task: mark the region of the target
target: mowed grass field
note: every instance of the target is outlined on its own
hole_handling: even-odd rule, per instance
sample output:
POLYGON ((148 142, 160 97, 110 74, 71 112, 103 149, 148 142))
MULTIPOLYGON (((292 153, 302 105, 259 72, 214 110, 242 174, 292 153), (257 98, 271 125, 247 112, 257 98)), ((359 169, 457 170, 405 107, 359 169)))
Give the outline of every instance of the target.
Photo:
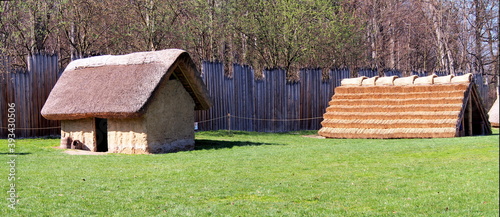
POLYGON ((18 203, 15 210, 8 208, 9 172, 7 140, 0 140, 0 184, 2 202, 0 208, 0 216, 499 216, 499 141, 498 130, 494 130, 494 135, 486 136, 438 139, 371 140, 361 139, 322 139, 301 137, 305 134, 314 134, 314 131, 277 134, 273 133, 227 132, 201 132, 196 134, 196 151, 154 155, 131 155, 119 154, 97 155, 69 155, 53 147, 59 145, 59 139, 27 139, 17 140, 16 175, 16 190, 18 203))

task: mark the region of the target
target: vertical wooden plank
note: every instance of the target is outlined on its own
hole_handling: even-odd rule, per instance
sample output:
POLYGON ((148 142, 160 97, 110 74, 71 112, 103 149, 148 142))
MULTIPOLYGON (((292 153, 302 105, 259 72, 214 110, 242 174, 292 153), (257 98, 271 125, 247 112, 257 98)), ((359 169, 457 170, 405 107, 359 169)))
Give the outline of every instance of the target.
MULTIPOLYGON (((40 54, 35 56, 41 62, 40 66, 37 70, 36 72, 40 79, 36 88, 42 89, 41 90, 39 94, 39 104, 36 105, 34 109, 33 116, 37 118, 38 123, 36 126, 42 127, 46 127, 46 121, 40 116, 41 107, 44 103, 46 98, 46 92, 48 88, 46 88, 48 84, 47 81, 49 74, 50 57, 47 55, 44 55, 40 54)), ((38 130, 35 130, 36 134, 43 134, 45 130, 40 129, 36 129, 38 130)))
MULTIPOLYGON (((218 90, 215 94, 217 98, 218 102, 219 101, 224 103, 219 104, 216 112, 215 117, 224 117, 228 114, 225 111, 227 100, 221 101, 224 97, 226 92, 226 87, 224 81, 224 73, 219 70, 219 68, 218 64, 214 63, 213 65, 215 69, 218 84, 216 90, 218 90)), ((226 125, 227 121, 225 118, 222 118, 217 120, 217 125, 216 130, 222 130, 227 129, 226 125)))
POLYGON ((262 93, 261 95, 262 89, 262 80, 260 79, 255 81, 255 85, 254 90, 255 93, 254 98, 254 118, 258 120, 254 120, 255 130, 255 131, 260 132, 262 128, 260 119, 261 117, 261 109, 262 105, 260 100, 262 97, 262 93))
POLYGON ((215 105, 216 99, 213 93, 214 93, 213 74, 212 68, 210 66, 207 61, 203 61, 203 68, 206 81, 207 89, 212 100, 213 100, 214 104, 210 109, 206 111, 206 116, 204 120, 208 120, 203 124, 204 130, 213 130, 213 121, 208 121, 212 119, 212 115, 216 105, 216 103, 215 105))
MULTIPOLYGON (((321 86, 321 92, 322 90, 320 101, 320 108, 321 112, 320 115, 317 116, 321 118, 326 111, 327 106, 328 107, 329 100, 331 96, 330 94, 331 82, 331 78, 327 77, 329 78, 322 79, 321 86)), ((321 121, 324 119, 319 119, 319 123, 321 124, 321 121)))
MULTIPOLYGON (((208 66, 210 68, 212 79, 212 89, 211 94, 214 100, 214 101, 218 102, 218 96, 215 94, 217 93, 216 89, 221 87, 219 86, 217 72, 215 71, 212 63, 207 62, 208 66)), ((218 111, 219 107, 219 103, 218 103, 211 109, 210 118, 211 119, 215 118, 216 112, 218 111)), ((211 130, 217 130, 218 122, 218 120, 214 120, 216 121, 211 121, 211 130)))
MULTIPOLYGON (((238 117, 242 116, 241 108, 241 104, 243 104, 244 99, 242 98, 243 96, 242 78, 241 71, 241 67, 236 67, 235 69, 235 65, 233 65, 233 69, 234 69, 233 73, 233 77, 234 91, 233 95, 234 97, 234 102, 232 103, 234 107, 233 111, 231 113, 232 116, 236 116, 238 117)), ((241 130, 243 119, 233 118, 234 122, 234 129, 232 126, 232 129, 237 130, 241 130)))
MULTIPOLYGON (((7 116, 7 112, 5 112, 5 108, 8 106, 4 96, 5 86, 4 79, 5 81, 4 75, 6 74, 5 72, 1 72, 1 68, 0 70, 0 127, 7 127, 6 123, 4 123, 4 120, 7 116)), ((1 130, 0 128, 0 138, 4 138, 6 130, 2 128, 1 130)), ((0 67, 4 67, 2 60, 2 56, 0 56, 0 67)))
POLYGON ((271 132, 276 132, 278 131, 277 127, 277 121, 273 121, 277 119, 277 118, 279 111, 278 104, 277 106, 278 100, 278 96, 277 95, 279 83, 278 79, 278 75, 279 71, 277 69, 273 69, 270 73, 272 80, 272 81, 270 89, 270 102, 272 106, 271 107, 271 115, 269 119, 271 119, 269 122, 271 129, 270 133, 271 132))
MULTIPOLYGON (((33 106, 40 104, 40 100, 35 97, 32 97, 33 93, 29 96, 25 96, 26 101, 20 102, 19 103, 19 107, 22 107, 22 112, 24 117, 28 117, 31 121, 32 122, 28 125, 26 125, 22 128, 33 128, 29 125, 33 124, 34 125, 39 126, 38 120, 37 120, 35 115, 33 113, 35 112, 28 112, 26 111, 28 107, 33 106)), ((33 73, 36 61, 34 60, 35 56, 31 56, 27 56, 26 60, 28 64, 28 68, 22 73, 27 76, 24 77, 30 77, 30 80, 34 80, 36 82, 40 81, 38 80, 40 79, 33 75, 33 73)), ((21 92, 27 93, 24 91, 29 91, 30 87, 33 89, 37 89, 38 86, 33 87, 34 84, 29 83, 31 84, 23 84, 22 86, 18 86, 18 91, 23 91, 21 92)), ((25 129, 22 133, 38 135, 37 134, 36 130, 32 129, 25 129)), ((38 89, 35 94, 38 94, 44 90, 42 90, 38 89)))
MULTIPOLYGON (((36 91, 32 96, 33 101, 36 106, 35 110, 38 110, 38 105, 42 104, 43 103, 41 99, 43 96, 44 91, 43 82, 43 76, 44 76, 41 72, 43 67, 44 61, 41 55, 36 55, 32 56, 28 56, 30 65, 28 68, 28 72, 32 76, 34 89, 38 89, 40 91, 36 91)), ((33 120, 33 125, 37 126, 41 126, 41 121, 39 118, 38 114, 31 114, 31 116, 33 120)), ((35 129, 33 131, 34 134, 39 134, 40 132, 39 130, 35 129)))
POLYGON ((268 100, 267 93, 267 87, 269 76, 268 78, 267 71, 265 70, 261 73, 263 74, 262 83, 261 82, 262 87, 261 94, 262 94, 261 103, 261 129, 262 131, 260 132, 267 132, 268 129, 267 125, 267 121, 264 120, 268 118, 267 116, 268 108, 268 103, 265 102, 268 100))
MULTIPOLYGON (((248 90, 247 83, 248 85, 247 78, 245 69, 243 66, 239 65, 239 72, 240 78, 238 82, 239 90, 240 103, 238 106, 237 112, 239 117, 248 118, 247 115, 245 107, 250 104, 249 101, 248 90)), ((247 119, 238 119, 234 121, 237 122, 240 130, 251 131, 249 130, 250 126, 247 119)))
POLYGON ((259 78, 258 82, 257 80, 256 83, 256 90, 257 88, 256 95, 256 101, 254 105, 255 105, 256 111, 256 118, 260 120, 256 120, 258 128, 257 131, 259 132, 263 132, 263 123, 260 119, 264 118, 263 117, 263 110, 264 104, 262 104, 263 98, 264 98, 263 93, 264 83, 263 78, 259 78))
MULTIPOLYGON (((33 108, 35 107, 42 106, 44 102, 43 98, 41 101, 41 104, 36 105, 30 100, 28 100, 32 97, 35 87, 34 89, 31 80, 32 82, 32 75, 29 71, 24 74, 25 80, 25 85, 24 90, 25 88, 24 94, 25 92, 24 100, 25 110, 25 114, 29 114, 30 115, 25 115, 26 121, 25 119, 26 127, 27 128, 34 128, 45 127, 42 125, 34 125, 32 119, 33 116, 40 116, 39 113, 40 112, 33 108)), ((30 130, 25 130, 27 134, 27 137, 29 137, 44 136, 44 132, 37 133, 32 129, 28 129, 30 130)), ((47 87, 43 87, 44 90, 47 87)))
POLYGON ((31 133, 32 133, 30 128, 31 128, 29 120, 32 119, 33 113, 30 112, 30 107, 29 109, 30 104, 28 98, 29 100, 28 92, 30 88, 30 83, 29 85, 27 79, 30 74, 28 71, 26 71, 20 74, 19 73, 21 80, 21 86, 17 87, 21 95, 20 102, 22 117, 21 116, 22 122, 21 120, 24 129, 22 130, 24 137, 29 137, 31 133))
MULTIPOLYGON (((25 73, 26 77, 29 79, 28 83, 23 88, 26 89, 26 93, 30 93, 25 97, 26 101, 22 106, 27 108, 28 112, 24 115, 29 118, 31 122, 25 128, 36 128, 43 127, 38 121, 37 107, 43 102, 38 101, 37 95, 44 91, 44 89, 49 87, 43 87, 38 83, 40 80, 36 74, 38 72, 34 68, 33 60, 38 56, 28 56, 28 61, 29 66, 25 73)), ((31 130, 26 129, 25 132, 29 134, 29 136, 43 136, 35 129, 29 129, 31 130)))
MULTIPOLYGON (((306 97, 305 94, 307 90, 306 89, 306 85, 305 85, 307 81, 306 74, 303 68, 299 73, 299 83, 300 87, 299 90, 299 119, 302 119, 304 116, 304 110, 305 106, 306 106, 304 102, 306 97)), ((297 130, 303 130, 304 128, 305 122, 302 120, 300 120, 299 123, 299 129, 297 130)))
MULTIPOLYGON (((15 84, 15 80, 14 73, 7 73, 7 83, 6 81, 7 85, 6 84, 7 92, 7 102, 11 103, 15 103, 15 90, 14 88, 15 84)), ((17 113, 16 114, 17 116, 17 113)))
MULTIPOLYGON (((215 95, 215 89, 217 85, 216 83, 217 81, 215 76, 215 72, 213 69, 212 64, 208 63, 210 62, 205 62, 207 67, 208 69, 209 67, 210 76, 210 80, 209 78, 211 88, 210 90, 210 94, 212 98, 214 101, 215 102, 218 100, 215 95)), ((214 113, 217 109, 217 106, 219 105, 214 104, 214 105, 209 111, 209 119, 213 119, 214 117, 214 113)), ((215 121, 211 121, 207 123, 210 125, 209 129, 211 130, 215 130, 216 123, 215 121)))
POLYGON ((288 72, 284 70, 280 73, 280 88, 279 92, 280 96, 280 105, 281 113, 280 111, 281 116, 280 119, 284 120, 277 123, 280 125, 280 131, 282 132, 286 132, 289 124, 287 112, 288 110, 286 100, 287 95, 286 94, 286 85, 287 81, 286 76, 288 72))
MULTIPOLYGON (((254 101, 254 94, 255 79, 253 70, 249 66, 245 66, 247 79, 248 95, 248 103, 250 103, 246 106, 247 112, 247 117, 252 119, 255 118, 254 101)), ((251 131, 255 131, 254 127, 253 120, 250 119, 246 121, 249 126, 249 130, 251 131)))
POLYGON ((269 70, 264 70, 263 73, 263 84, 262 82, 263 88, 262 92, 263 98, 262 103, 262 128, 263 132, 269 132, 269 128, 267 119, 269 119, 269 113, 272 111, 268 108, 270 108, 269 97, 269 92, 270 77, 268 71, 269 70))
MULTIPOLYGON (((215 97, 213 93, 214 92, 213 87, 214 86, 213 82, 213 73, 212 69, 208 63, 209 62, 204 61, 204 67, 208 70, 206 71, 207 79, 207 86, 209 93, 210 96, 215 103, 216 101, 215 97)), ((215 104, 208 110, 207 111, 207 120, 213 119, 212 118, 212 113, 214 112, 216 104, 215 106, 215 104)), ((213 126, 214 122, 212 121, 208 121, 207 123, 206 121, 207 130, 213 130, 213 126)))
POLYGON ((295 121, 294 122, 294 131, 296 131, 300 130, 300 120, 297 120, 300 118, 300 105, 301 107, 300 100, 300 83, 298 82, 296 82, 292 84, 292 102, 290 103, 293 103, 293 115, 294 119, 298 119, 295 121))
MULTIPOLYGON (((214 87, 213 91, 214 91, 213 95, 216 101, 220 102, 220 95, 224 87, 222 87, 222 83, 220 78, 220 74, 216 69, 214 63, 210 63, 210 65, 213 71, 214 81, 214 87)), ((212 115, 212 119, 218 117, 216 116, 221 114, 221 103, 218 103, 217 104, 214 108, 212 115)), ((211 130, 219 130, 220 128, 220 120, 214 120, 213 123, 213 129, 211 130)))
POLYGON ((272 132, 272 127, 271 127, 269 119, 273 118, 272 117, 273 109, 271 100, 271 96, 273 80, 269 69, 268 71, 267 68, 264 72, 265 77, 264 80, 264 88, 265 86, 264 93, 265 99, 263 102, 265 105, 265 110, 263 111, 265 120, 263 121, 264 125, 265 132, 272 132))
MULTIPOLYGON (((290 119, 296 119, 295 112, 294 114, 295 108, 295 107, 293 103, 294 98, 293 93, 293 83, 291 82, 287 82, 286 85, 286 103, 285 101, 287 108, 287 118, 290 119)), ((288 130, 293 131, 295 130, 296 121, 289 121, 290 123, 288 126, 288 130)))
MULTIPOLYGON (((209 123, 205 121, 208 120, 208 117, 207 117, 209 110, 203 110, 197 112, 198 114, 198 118, 195 120, 200 123, 198 123, 198 129, 202 131, 204 131, 208 130, 208 125, 209 123)), ((201 71, 202 77, 203 82, 207 88, 209 95, 213 102, 213 100, 212 96, 209 90, 210 89, 210 85, 209 85, 207 80, 208 72, 205 62, 202 62, 201 67, 201 71)))
MULTIPOLYGON (((237 117, 246 117, 243 111, 244 107, 247 103, 247 96, 245 96, 245 85, 244 81, 245 77, 244 74, 244 70, 241 65, 233 64, 233 71, 234 93, 234 103, 232 103, 234 107, 233 112, 230 114, 237 117)), ((234 130, 245 130, 246 123, 246 119, 233 118, 234 126, 234 130)))
POLYGON ((312 74, 309 69, 306 69, 305 77, 307 78, 307 79, 305 83, 305 97, 304 101, 305 109, 304 113, 302 117, 303 118, 305 123, 304 128, 304 130, 309 130, 311 125, 311 124, 310 120, 307 120, 307 118, 311 117, 311 101, 313 92, 312 91, 311 83, 313 82, 312 79, 312 74))
POLYGON ((288 121, 287 120, 287 125, 285 129, 287 131, 293 131, 294 121, 291 119, 294 119, 292 111, 293 113, 293 108, 290 103, 291 99, 291 95, 290 94, 292 86, 289 84, 292 84, 290 83, 286 76, 287 76, 285 73, 284 94, 284 99, 283 103, 285 108, 285 117, 288 121))
MULTIPOLYGON (((24 98, 23 107, 25 107, 25 111, 24 116, 29 120, 27 120, 25 128, 35 128, 44 127, 36 123, 35 119, 38 115, 39 111, 35 108, 41 105, 29 99, 33 99, 33 95, 44 90, 42 90, 38 87, 34 85, 33 72, 27 70, 24 74, 25 79, 25 83, 23 87, 25 95, 24 98)), ((37 131, 32 129, 27 129, 23 131, 25 131, 28 137, 43 136, 43 133, 37 133, 37 131)), ((41 87, 44 89, 49 87, 41 87)), ((43 102, 40 103, 43 105, 43 102)), ((28 62, 30 61, 32 60, 28 60, 28 62)))
POLYGON ((277 69, 276 68, 274 77, 276 84, 275 82, 274 93, 274 97, 275 105, 274 103, 275 114, 273 123, 274 127, 274 132, 283 132, 284 130, 284 126, 286 123, 286 121, 282 121, 285 119, 283 113, 284 115, 284 107, 283 103, 284 93, 283 86, 284 88, 286 80, 285 77, 286 73, 287 72, 282 69, 277 69))
POLYGON ((313 96, 311 101, 310 102, 312 111, 311 112, 310 120, 311 124, 311 130, 319 130, 319 120, 317 119, 311 119, 314 118, 319 117, 322 109, 321 106, 321 94, 320 90, 321 86, 321 76, 322 78, 321 71, 318 69, 314 69, 313 71, 312 69, 313 82, 311 86, 313 90, 314 96, 313 96))
MULTIPOLYGON (((235 109, 236 107, 239 102, 236 102, 240 99, 236 99, 234 94, 235 92, 235 81, 233 78, 229 77, 224 74, 224 67, 222 63, 220 63, 220 66, 221 74, 224 78, 224 86, 226 87, 225 91, 226 101, 225 107, 222 115, 227 116, 227 114, 229 114, 233 115, 234 112, 235 114, 235 109)), ((230 122, 226 119, 224 123, 224 128, 222 129, 229 129, 229 123, 231 123, 231 127, 235 124, 235 120, 234 118, 230 118, 229 120, 230 122)))
POLYGON ((468 117, 468 136, 473 136, 472 115, 472 101, 471 92, 473 91, 469 91, 469 95, 467 103, 467 114, 466 114, 468 117))
MULTIPOLYGON (((23 97, 23 93, 24 89, 20 87, 24 86, 23 81, 23 72, 21 72, 15 74, 16 79, 15 80, 15 87, 14 85, 16 96, 15 100, 16 106, 16 120, 17 118, 16 124, 16 128, 21 128, 19 129, 25 128, 24 117, 23 115, 25 111, 23 110, 25 109, 23 104, 24 102, 23 97)), ((22 137, 26 137, 25 132, 25 130, 16 130, 17 136, 22 137)))
MULTIPOLYGON (((7 67, 8 67, 9 64, 6 56, 0 55, 0 127, 7 127, 7 118, 8 110, 7 112, 8 105, 8 101, 6 97, 7 91, 6 75, 9 71, 7 67)), ((0 138, 6 138, 7 134, 5 129, 0 129, 0 138)))
MULTIPOLYGON (((38 105, 42 104, 41 99, 45 88, 43 88, 43 75, 41 72, 43 67, 44 61, 41 55, 35 55, 27 57, 29 58, 30 67, 28 67, 28 69, 27 73, 29 73, 32 77, 33 75, 34 84, 33 82, 34 89, 40 90, 33 94, 32 98, 35 105, 38 107, 38 105)), ((35 114, 31 114, 31 118, 33 119, 33 124, 36 126, 41 126, 41 123, 39 117, 35 114)), ((34 129, 33 132, 35 134, 39 134, 40 130, 34 129)))
MULTIPOLYGON (((14 101, 16 104, 16 128, 22 128, 23 126, 22 119, 21 115, 24 113, 22 111, 23 107, 21 99, 22 99, 21 94, 20 88, 19 88, 22 84, 20 73, 15 73, 14 76, 14 88, 13 86, 15 96, 14 101)), ((21 130, 20 132, 16 132, 19 136, 20 137, 24 137, 24 134, 21 130)))

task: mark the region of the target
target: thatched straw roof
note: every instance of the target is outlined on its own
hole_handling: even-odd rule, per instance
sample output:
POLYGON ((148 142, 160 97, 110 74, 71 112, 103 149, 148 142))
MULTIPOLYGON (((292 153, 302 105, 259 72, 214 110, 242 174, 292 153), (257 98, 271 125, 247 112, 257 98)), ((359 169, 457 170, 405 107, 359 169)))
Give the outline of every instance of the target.
POLYGON ((376 82, 385 80, 384 86, 363 85, 359 86, 343 86, 337 87, 326 111, 319 134, 328 138, 420 138, 449 137, 484 134, 492 134, 487 117, 474 84, 470 82, 470 75, 456 79, 457 83, 450 83, 451 77, 439 79, 439 84, 434 84, 435 75, 418 79, 414 76, 407 78, 397 78, 393 77, 383 78, 378 78, 376 82), (444 83, 445 79, 450 82, 444 83), (412 83, 416 80, 417 84, 412 83))
POLYGON ((77 119, 90 117, 109 118, 123 118, 136 117, 143 114, 150 100, 159 86, 160 82, 165 79, 178 79, 183 85, 195 103, 195 109, 200 110, 207 109, 212 105, 206 87, 201 79, 200 74, 187 52, 177 49, 168 49, 159 51, 134 53, 126 55, 114 56, 109 55, 94 57, 73 61, 67 67, 52 90, 41 112, 46 119, 59 120, 77 119))

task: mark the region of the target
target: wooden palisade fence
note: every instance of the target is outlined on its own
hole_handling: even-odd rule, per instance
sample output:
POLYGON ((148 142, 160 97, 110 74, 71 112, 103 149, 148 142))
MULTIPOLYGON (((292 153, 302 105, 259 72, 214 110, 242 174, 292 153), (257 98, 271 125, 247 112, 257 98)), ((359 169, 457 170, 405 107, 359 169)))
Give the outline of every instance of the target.
MULTIPOLYGON (((204 131, 213 130, 235 130, 269 132, 280 132, 304 130, 318 130, 321 126, 322 116, 334 92, 334 88, 340 85, 342 79, 352 77, 348 69, 336 69, 328 70, 326 80, 321 69, 301 69, 299 81, 291 83, 286 81, 286 72, 280 69, 264 70, 262 79, 255 79, 253 70, 249 67, 234 64, 232 77, 225 76, 223 63, 203 62, 202 67, 204 81, 209 89, 209 93, 215 105, 209 110, 196 112, 196 119, 198 130, 204 131)), ((474 79, 483 100, 487 100, 488 87, 483 83, 483 77, 479 74, 475 74, 474 79)), ((358 70, 357 75, 371 77, 379 75, 378 70, 364 69, 358 70)), ((402 73, 398 71, 384 71, 382 76, 391 76, 395 75, 402 77, 402 73)), ((412 73, 419 76, 427 76, 429 73, 419 73, 412 73)), ((441 77, 448 73, 435 72, 441 77)))
POLYGON ((203 62, 203 78, 208 88, 213 101, 215 102, 213 107, 207 111, 198 111, 196 115, 199 130, 235 130, 269 132, 280 132, 304 130, 316 130, 320 128, 323 114, 333 93, 335 87, 340 85, 342 79, 350 77, 349 71, 345 69, 329 70, 327 79, 323 79, 323 73, 321 69, 301 69, 300 74, 300 80, 296 82, 287 82, 285 71, 280 69, 268 70, 263 71, 263 79, 256 79, 252 68, 235 64, 234 63, 232 77, 224 76, 224 68, 223 63, 203 62))
POLYGON ((55 84, 60 75, 60 70, 58 64, 58 55, 51 55, 39 54, 27 58, 28 65, 28 69, 24 70, 16 70, 8 68, 10 64, 8 59, 0 57, 0 66, 3 70, 0 74, 0 138, 6 138, 8 133, 7 128, 9 103, 15 103, 15 114, 16 118, 15 127, 15 133, 17 137, 34 137, 60 134, 60 123, 57 121, 51 121, 47 120, 40 115, 40 111, 52 88, 55 84))
MULTIPOLYGON (((352 76, 348 69, 332 69, 325 73, 320 69, 302 69, 299 74, 300 80, 296 82, 287 82, 285 71, 280 69, 268 70, 263 71, 263 78, 256 79, 252 67, 233 64, 232 77, 225 76, 223 63, 214 62, 202 62, 203 78, 214 103, 213 107, 206 111, 197 111, 195 115, 199 130, 234 130, 268 132, 281 132, 303 130, 319 130, 323 114, 334 92, 334 88, 340 85, 340 80, 352 76), (326 80, 324 74, 328 75, 326 80)), ((54 135, 60 134, 60 122, 46 120, 40 115, 40 111, 51 90, 61 73, 58 63, 58 55, 39 55, 28 57, 28 69, 23 71, 14 71, 5 67, 10 65, 6 58, 0 58, 0 67, 4 67, 0 74, 0 138, 6 138, 8 133, 7 128, 8 103, 16 103, 16 137, 32 137, 54 135)), ((482 100, 487 100, 487 86, 483 83, 481 75, 474 75, 482 100)), ((357 75, 371 77, 379 74, 377 70, 358 70, 357 75)), ((384 75, 402 75, 396 71, 387 71, 384 75)), ((425 76, 426 72, 418 75, 425 76)), ((76 89, 80 84, 75 84, 76 89)))

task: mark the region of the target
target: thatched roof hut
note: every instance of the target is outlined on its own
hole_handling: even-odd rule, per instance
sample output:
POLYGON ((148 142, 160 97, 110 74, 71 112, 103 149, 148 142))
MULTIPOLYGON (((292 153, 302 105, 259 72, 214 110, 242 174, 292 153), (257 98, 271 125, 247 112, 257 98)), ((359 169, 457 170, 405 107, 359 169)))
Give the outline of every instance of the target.
POLYGON ((169 49, 160 51, 135 53, 118 56, 101 56, 73 61, 69 64, 52 90, 41 112, 44 118, 55 120, 61 120, 61 131, 63 143, 80 144, 85 149, 93 151, 106 151, 120 153, 157 153, 191 149, 194 145, 194 110, 207 109, 212 105, 206 88, 195 65, 187 52, 177 49, 169 49), (107 144, 100 144, 103 140, 107 144))
MULTIPOLYGON (((475 86, 470 80, 471 74, 461 77, 438 79, 438 83, 434 84, 435 76, 430 76, 419 79, 414 76, 410 78, 378 78, 374 85, 340 86, 335 89, 335 94, 330 102, 325 114, 319 134, 328 138, 423 138, 448 137, 491 134, 490 125, 475 86)), ((342 82, 348 84, 355 83, 360 84, 364 83, 356 80, 356 82, 342 82)))

